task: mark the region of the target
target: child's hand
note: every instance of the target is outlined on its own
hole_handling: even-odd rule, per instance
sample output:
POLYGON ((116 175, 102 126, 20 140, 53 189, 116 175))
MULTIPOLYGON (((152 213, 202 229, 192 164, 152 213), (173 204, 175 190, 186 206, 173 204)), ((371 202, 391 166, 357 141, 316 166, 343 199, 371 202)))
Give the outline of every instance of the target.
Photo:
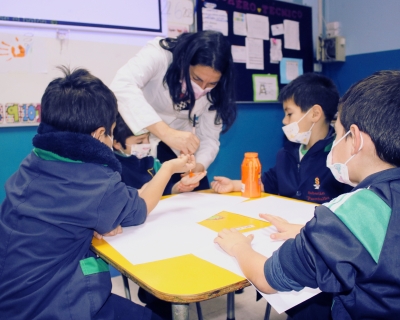
POLYGON ((199 186, 199 181, 206 176, 207 172, 203 171, 204 172, 192 172, 192 175, 188 174, 182 175, 182 176, 181 180, 174 185, 172 189, 172 193, 174 194, 178 193, 189 192, 193 191, 195 188, 199 186))
POLYGON ((231 256, 235 255, 234 253, 235 249, 240 247, 242 248, 246 247, 251 248, 251 242, 255 236, 251 234, 247 236, 247 237, 232 227, 231 229, 224 229, 218 233, 218 236, 214 240, 215 243, 219 244, 220 247, 231 256))
POLYGON ((181 173, 186 172, 194 168, 196 164, 194 155, 184 155, 182 154, 177 157, 178 158, 172 159, 163 163, 163 166, 167 165, 171 167, 172 171, 172 173, 181 173))
POLYGON ((278 233, 271 234, 271 239, 278 240, 286 240, 291 238, 295 238, 296 236, 304 225, 296 224, 292 224, 290 223, 286 220, 280 217, 268 214, 259 214, 260 217, 270 222, 277 228, 278 232, 278 233))
POLYGON ((118 234, 121 234, 123 231, 122 227, 119 225, 118 227, 107 233, 102 235, 94 231, 94 237, 100 240, 104 237, 102 236, 114 236, 118 234))
POLYGON ((214 191, 218 193, 228 193, 234 191, 234 185, 232 180, 230 179, 229 178, 216 176, 215 178, 214 176, 214 181, 211 182, 211 186, 214 191))

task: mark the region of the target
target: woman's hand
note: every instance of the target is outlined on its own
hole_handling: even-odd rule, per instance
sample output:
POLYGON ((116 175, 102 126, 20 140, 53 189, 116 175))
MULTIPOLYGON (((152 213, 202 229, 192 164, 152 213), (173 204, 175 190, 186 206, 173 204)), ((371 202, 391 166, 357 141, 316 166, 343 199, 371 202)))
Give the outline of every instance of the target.
POLYGON ((271 234, 271 239, 278 240, 286 240, 291 238, 295 238, 298 233, 300 233, 301 228, 305 226, 304 225, 296 224, 292 224, 290 223, 286 220, 280 217, 268 214, 259 214, 260 217, 268 221, 277 228, 278 232, 278 233, 271 234))
POLYGON ((194 154, 199 147, 200 141, 197 136, 190 132, 182 131, 170 128, 167 124, 161 121, 152 125, 147 128, 150 132, 156 136, 171 148, 180 151, 184 154, 194 154))

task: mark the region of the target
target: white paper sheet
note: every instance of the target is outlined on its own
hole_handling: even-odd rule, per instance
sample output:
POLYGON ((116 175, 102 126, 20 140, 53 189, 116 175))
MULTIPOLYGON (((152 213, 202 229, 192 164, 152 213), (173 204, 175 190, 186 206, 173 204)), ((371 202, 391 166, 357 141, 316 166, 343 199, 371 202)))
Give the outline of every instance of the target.
POLYGON ((279 63, 279 61, 281 61, 283 57, 282 50, 282 41, 281 39, 271 38, 270 41, 270 63, 279 63))
POLYGON ((244 46, 240 46, 232 45, 231 47, 231 51, 234 64, 235 63, 246 63, 247 59, 247 54, 246 47, 244 46))
POLYGON ((263 40, 261 39, 257 39, 246 37, 245 43, 246 43, 247 58, 246 67, 248 69, 264 70, 264 59, 263 40))
POLYGON ((276 36, 284 34, 284 25, 282 24, 274 24, 276 25, 271 25, 271 30, 272 36, 276 36))
POLYGON ((243 215, 262 220, 259 216, 260 213, 266 213, 282 217, 292 223, 299 224, 304 224, 313 218, 316 204, 313 204, 304 202, 296 201, 286 198, 274 196, 269 196, 264 198, 260 198, 256 200, 247 201, 233 206, 229 206, 226 210, 227 211, 243 215))
MULTIPOLYGON (((319 293, 320 289, 314 289, 306 287, 299 292, 294 291, 288 292, 280 292, 273 294, 265 294, 260 292, 262 295, 279 314, 319 293)), ((239 266, 236 259, 230 256, 226 253, 215 243, 210 243, 202 247, 199 246, 193 253, 197 257, 201 258, 230 271, 240 276, 245 277, 239 266)), ((271 227, 249 232, 244 235, 253 234, 255 239, 252 242, 252 246, 254 250, 267 257, 270 257, 274 251, 278 249, 283 243, 283 241, 275 241, 270 238, 270 234, 276 232, 275 227, 271 227)))
POLYGON ((202 12, 203 30, 212 30, 221 32, 223 35, 228 36, 228 21, 227 12, 223 10, 219 10, 207 8, 202 7, 202 12))
POLYGON ((269 18, 266 16, 259 15, 253 14, 246 14, 247 26, 247 36, 253 38, 261 39, 265 40, 269 40, 269 18))
POLYGON ((233 12, 233 33, 236 35, 240 35, 245 36, 247 35, 246 18, 246 14, 239 12, 233 12))
POLYGON ((285 49, 289 49, 300 50, 299 29, 299 22, 290 20, 284 20, 284 47, 285 49))

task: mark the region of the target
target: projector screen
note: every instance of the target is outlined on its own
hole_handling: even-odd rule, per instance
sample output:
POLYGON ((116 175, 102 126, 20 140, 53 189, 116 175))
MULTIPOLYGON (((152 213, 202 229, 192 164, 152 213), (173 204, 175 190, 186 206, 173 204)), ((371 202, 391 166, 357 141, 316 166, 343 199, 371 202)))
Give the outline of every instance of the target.
POLYGON ((16 26, 38 26, 56 28, 122 32, 163 34, 162 11, 162 7, 164 7, 165 0, 66 0, 62 1, 58 0, 27 0, 9 1, 11 0, 2 2, 0 16, 0 24, 4 24, 16 26))

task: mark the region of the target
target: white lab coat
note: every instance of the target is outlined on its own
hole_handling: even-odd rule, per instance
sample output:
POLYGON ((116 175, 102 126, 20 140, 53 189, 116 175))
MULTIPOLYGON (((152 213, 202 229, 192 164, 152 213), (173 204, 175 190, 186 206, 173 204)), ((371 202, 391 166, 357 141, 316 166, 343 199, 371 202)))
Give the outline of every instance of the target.
MULTIPOLYGON (((176 111, 173 107, 173 103, 169 93, 168 87, 163 85, 163 79, 172 59, 172 53, 160 47, 159 42, 160 38, 156 38, 147 43, 141 50, 122 67, 118 71, 110 86, 117 98, 119 111, 125 122, 135 134, 152 124, 163 121, 173 129, 192 132, 192 124, 188 118, 188 111, 176 111)), ((209 111, 210 103, 205 95, 197 100, 192 111, 192 119, 194 114, 199 118, 196 127, 196 135, 200 141, 200 148, 195 152, 196 162, 200 163, 207 169, 214 160, 219 150, 219 137, 223 125, 214 125, 216 111, 209 111)), ((152 155, 156 157, 156 148, 160 140, 155 135, 150 135, 150 142, 152 146, 152 155)), ((180 150, 173 150, 178 155, 180 150)))

